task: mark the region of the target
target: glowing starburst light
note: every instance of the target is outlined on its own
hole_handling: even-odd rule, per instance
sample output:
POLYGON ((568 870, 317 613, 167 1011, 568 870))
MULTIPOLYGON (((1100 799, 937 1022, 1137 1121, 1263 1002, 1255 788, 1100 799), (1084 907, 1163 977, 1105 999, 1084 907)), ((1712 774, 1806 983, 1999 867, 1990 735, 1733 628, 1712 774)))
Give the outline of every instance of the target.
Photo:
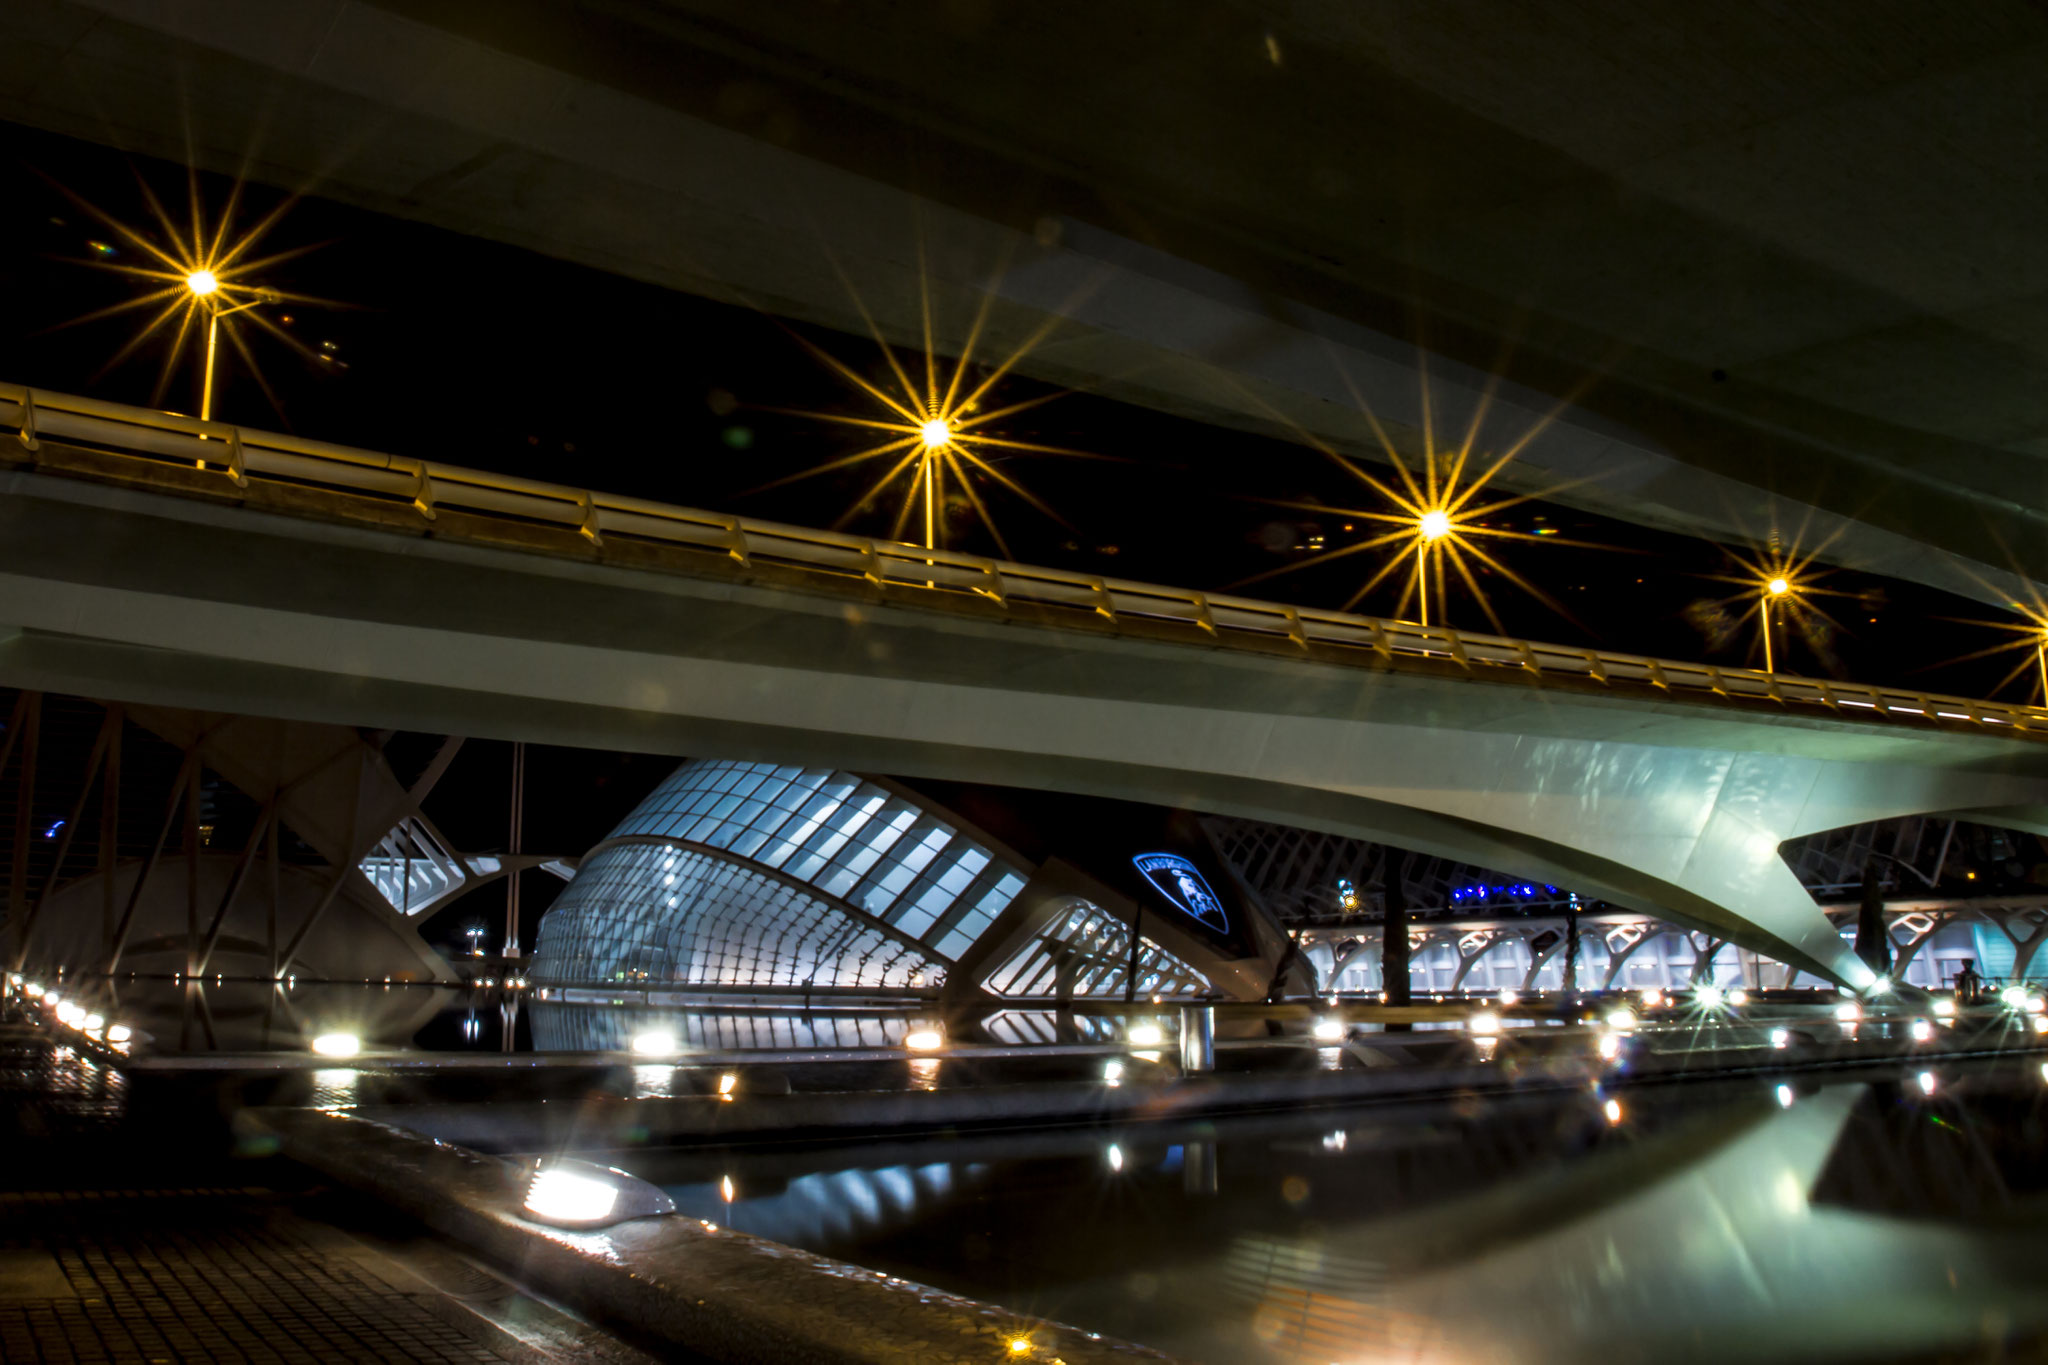
POLYGON ((1576 399, 1567 398, 1492 455, 1478 452, 1496 386, 1490 383, 1474 407, 1463 437, 1448 449, 1437 444, 1426 358, 1417 366, 1421 379, 1421 459, 1404 454, 1347 374, 1340 372, 1397 477, 1389 484, 1279 414, 1272 414, 1391 506, 1391 511, 1288 501, 1282 505, 1386 527, 1362 540, 1242 580, 1242 585, 1352 555, 1391 550, 1386 560, 1342 605, 1349 611, 1385 581, 1406 570, 1395 615, 1405 614, 1413 601, 1421 625, 1430 626, 1432 596, 1441 622, 1447 587, 1446 566, 1477 601, 1495 630, 1506 632, 1474 569, 1489 570, 1563 616, 1571 616, 1564 607, 1480 543, 1521 541, 1592 548, 1583 542, 1556 539, 1548 528, 1540 535, 1492 524, 1487 519, 1534 500, 1564 491, 1570 483, 1522 494, 1480 500, 1491 482, 1576 399))
POLYGON ((1783 599, 1794 595, 1793 585, 1786 576, 1776 575, 1766 580, 1763 591, 1765 599, 1761 606, 1761 612, 1766 674, 1775 672, 1773 652, 1771 611, 1777 599, 1783 599))
POLYGON ((1994 696, 2023 675, 2029 674, 2028 691, 2039 688, 2040 698, 2036 704, 2048 708, 2048 596, 1994 532, 1990 538, 2005 559, 2010 576, 2003 584, 1965 568, 1965 573, 1980 587, 1983 600, 1994 601, 2017 585, 2025 600, 2007 600, 2006 604, 2019 619, 1991 620, 1951 618, 1961 624, 1983 627, 2001 637, 2000 643, 1927 666, 1933 668, 2007 656, 2013 658, 2009 670, 1984 694, 1994 696))
POLYGON ((1494 459, 1475 475, 1470 473, 1474 460, 1470 439, 1460 450, 1446 457, 1427 451, 1420 471, 1413 471, 1390 446, 1387 451, 1400 485, 1390 485, 1340 455, 1332 457, 1394 507, 1390 512, 1302 503, 1282 504, 1389 528, 1356 543, 1243 580, 1249 583, 1349 555, 1398 548, 1343 604, 1348 611, 1395 574, 1407 570, 1395 614, 1404 614, 1414 602, 1420 624, 1431 625, 1431 600, 1435 598, 1440 623, 1447 585, 1446 566, 1477 600, 1496 630, 1505 630, 1474 573, 1475 567, 1487 568, 1563 615, 1565 608, 1479 543, 1523 541, 1548 544, 1578 544, 1489 524, 1486 519, 1530 500, 1537 495, 1514 495, 1479 502, 1479 495, 1521 445, 1494 459))
POLYGON ((2011 608, 2024 618, 2020 621, 1970 621, 1966 623, 1984 627, 2006 637, 2002 642, 1948 661, 1957 664, 2004 655, 2017 656, 2010 668, 1989 691, 1994 695, 2024 674, 2032 674, 2031 685, 2040 691, 2040 705, 2048 707, 2048 603, 2011 602, 2011 608))
POLYGON ((253 253, 295 201, 287 198, 244 230, 235 229, 243 186, 238 182, 210 228, 196 174, 189 174, 189 212, 181 222, 145 182, 137 180, 156 231, 134 228, 59 184, 59 191, 142 257, 139 265, 119 264, 103 258, 79 263, 141 281, 149 288, 137 296, 78 318, 70 326, 152 308, 143 327, 101 368, 103 376, 157 337, 168 337, 150 403, 161 406, 172 377, 190 349, 204 357, 198 380, 201 420, 210 420, 220 340, 224 337, 275 407, 278 401, 260 371, 240 324, 247 323, 280 341, 307 360, 318 360, 318 354, 255 310, 258 305, 289 302, 334 306, 330 301, 260 286, 254 280, 268 269, 314 248, 305 246, 258 256, 253 253))
POLYGON ((1819 588, 1814 559, 1825 546, 1804 554, 1785 548, 1774 534, 1771 543, 1752 556, 1729 552, 1737 571, 1721 579, 1743 588, 1741 595, 1722 606, 1742 608, 1732 629, 1739 629, 1754 616, 1758 623, 1766 673, 1776 672, 1777 636, 1788 627, 1796 627, 1813 642, 1820 640, 1824 628, 1836 628, 1838 624, 1818 604, 1817 598, 1844 595, 1819 588))
POLYGON ((1061 396, 1057 391, 993 407, 985 406, 1022 359, 1046 339, 1061 319, 1055 312, 1006 356, 990 366, 977 361, 996 293, 993 283, 981 291, 976 313, 956 359, 948 362, 938 354, 930 286, 921 278, 922 351, 910 357, 889 343, 871 312, 848 281, 848 292, 885 361, 887 377, 878 383, 797 332, 796 340, 825 366, 880 407, 867 416, 784 408, 778 411, 880 434, 880 442, 753 489, 755 494, 825 473, 875 463, 884 470, 835 523, 836 530, 891 496, 899 497, 890 535, 901 541, 913 515, 922 509, 922 546, 939 549, 948 494, 956 492, 1005 557, 1010 552, 978 484, 990 484, 1064 526, 1066 520, 999 466, 1008 454, 1047 455, 1101 459, 1096 454, 1004 436, 999 423, 1061 396))

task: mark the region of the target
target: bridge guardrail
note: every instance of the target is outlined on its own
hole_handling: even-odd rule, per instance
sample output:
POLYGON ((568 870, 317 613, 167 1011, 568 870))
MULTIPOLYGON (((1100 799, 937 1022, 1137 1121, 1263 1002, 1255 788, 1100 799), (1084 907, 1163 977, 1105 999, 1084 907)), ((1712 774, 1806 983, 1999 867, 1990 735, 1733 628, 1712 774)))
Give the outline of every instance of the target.
POLYGON ((1604 685, 1633 682, 1667 692, 1761 701, 1867 719, 1908 718, 2048 739, 2048 709, 1536 642, 1019 564, 951 551, 751 519, 365 450, 0 383, 0 423, 32 460, 46 437, 116 455, 215 472, 242 488, 253 478, 410 505, 425 524, 445 509, 563 528, 601 547, 608 535, 713 553, 746 568, 776 566, 842 584, 854 578, 881 588, 975 598, 1002 609, 1049 608, 1102 618, 1112 627, 1130 621, 1186 627, 1220 644, 1368 652, 1390 665, 1406 659, 1450 663, 1477 675, 1579 678, 1604 685))

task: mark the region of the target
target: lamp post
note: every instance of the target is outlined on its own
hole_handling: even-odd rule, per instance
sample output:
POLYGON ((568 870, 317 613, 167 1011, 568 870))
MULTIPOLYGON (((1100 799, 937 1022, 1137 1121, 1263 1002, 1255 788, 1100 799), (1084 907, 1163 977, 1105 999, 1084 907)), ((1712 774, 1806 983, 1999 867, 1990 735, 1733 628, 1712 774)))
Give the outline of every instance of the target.
POLYGON ((1792 593, 1792 586, 1788 578, 1782 575, 1777 575, 1770 578, 1764 585, 1762 600, 1762 625, 1766 662, 1765 673, 1774 673, 1774 668, 1771 615, 1773 602, 1792 593))
POLYGON ((1453 528, 1449 512, 1441 508, 1427 510, 1417 520, 1418 579, 1420 594, 1420 624, 1426 628, 1429 624, 1428 605, 1429 554, 1431 547, 1450 535, 1453 528))
POLYGON ((221 319, 268 302, 276 302, 281 296, 270 290, 258 290, 254 299, 228 307, 222 306, 220 281, 213 271, 201 268, 190 273, 184 279, 185 286, 207 311, 209 317, 202 387, 200 421, 210 421, 218 337, 221 319))
POLYGON ((939 458, 952 441, 953 433, 950 423, 935 410, 928 408, 931 416, 918 428, 922 449, 919 472, 923 482, 924 548, 936 549, 936 487, 939 458))

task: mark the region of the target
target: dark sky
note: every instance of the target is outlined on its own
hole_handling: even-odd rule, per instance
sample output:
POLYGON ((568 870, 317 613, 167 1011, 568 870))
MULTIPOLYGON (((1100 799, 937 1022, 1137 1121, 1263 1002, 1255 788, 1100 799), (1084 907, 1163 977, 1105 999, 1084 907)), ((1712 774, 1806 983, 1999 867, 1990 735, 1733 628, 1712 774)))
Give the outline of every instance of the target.
MULTIPOLYGON (((252 340, 270 395, 235 357, 225 357, 216 416, 336 442, 799 524, 831 525, 874 476, 858 469, 756 493, 750 490, 860 448, 862 432, 775 411, 789 407, 873 416, 873 403, 814 359, 775 318, 336 204, 311 196, 291 204, 263 244, 270 251, 311 248, 267 273, 264 284, 346 304, 272 306, 308 354, 260 336, 252 340)), ((1319 453, 1081 394, 1063 394, 1005 426, 1006 434, 1111 458, 1013 457, 1003 468, 1062 514, 1063 525, 984 484, 1019 560, 1214 590, 1308 557, 1311 537, 1332 549, 1368 535, 1371 522, 1283 507, 1288 501, 1383 510, 1376 497, 1319 453)), ((107 368, 147 314, 74 322, 143 291, 138 281, 94 266, 144 262, 58 186, 151 233, 144 183, 181 216, 190 197, 184 169, 0 123, 0 155, 12 189, 0 214, 0 379, 187 412, 196 410, 197 365, 188 361, 157 391, 167 348, 156 338, 107 368)), ((1564 615, 1482 571, 1482 580, 1510 633, 1670 657, 1760 663, 1756 629, 1729 630, 1730 561, 1722 547, 1532 502, 1494 519, 1495 525, 1597 544, 1514 543, 1502 557, 1557 598, 1564 615)), ((1850 573, 1827 574, 1820 603, 1834 619, 1780 643, 1780 668, 1985 696, 2014 659, 1952 663, 2000 638, 1977 625, 1991 610, 1923 588, 1850 573)), ((669 767, 667 760, 567 754, 534 759, 535 790, 588 789, 595 799, 536 814, 534 843, 587 844, 669 767)), ((1269 579, 1247 592, 1302 604, 1340 606, 1381 560, 1361 555, 1269 579)), ((502 781, 505 745, 476 745, 457 768, 451 792, 502 781)), ((804 334, 863 373, 886 374, 874 342, 813 329, 804 334)), ((492 845, 490 802, 468 802, 450 834, 474 848, 492 845)), ((948 544, 993 553, 963 505, 948 517, 948 544)), ((283 202, 279 192, 250 185, 237 221, 250 224, 283 202)), ((1484 614, 1462 589, 1448 603, 1451 624, 1487 630, 1484 614)), ((1052 391, 1024 379, 1007 379, 991 400, 1015 402, 1052 391)), ((201 176, 197 194, 212 216, 228 198, 228 182, 201 176)), ((891 518, 883 512, 850 523, 854 531, 887 535, 891 518)), ((1359 609, 1392 613, 1393 580, 1359 609)), ((2004 693, 2019 698, 2030 673, 2004 693)))
MULTIPOLYGON (((801 524, 831 525, 875 476, 865 466, 763 492, 749 491, 860 448, 863 432, 775 411, 795 407, 868 417, 874 404, 807 354, 786 325, 764 315, 308 197, 291 205, 263 244, 270 250, 312 249, 266 273, 265 283, 348 305, 272 307, 317 360, 259 335, 252 343, 277 403, 228 355, 215 402, 223 418, 349 444, 801 524)), ((1385 511, 1379 498, 1315 450, 1067 393, 1005 425, 1007 435, 1110 457, 1083 460, 1019 454, 1003 467, 1067 518, 1064 526, 983 483, 1018 559, 1187 586, 1224 590, 1254 574, 1308 559, 1311 536, 1333 549, 1369 534, 1372 522, 1287 508, 1289 501, 1385 511)), ((0 375, 11 381, 180 410, 196 409, 197 360, 178 369, 158 399, 165 345, 156 338, 108 370, 144 314, 64 325, 141 292, 137 281, 92 266, 142 261, 57 189, 59 183, 132 226, 150 224, 141 181, 182 217, 188 194, 184 170, 0 123, 0 156, 20 169, 0 226, 0 286, 8 303, 0 338, 0 375)), ((1761 662, 1756 631, 1716 632, 1711 603, 1738 595, 1721 547, 1533 502, 1494 519, 1496 525, 1601 545, 1509 544, 1501 558, 1555 596, 1565 616, 1481 571, 1509 632, 1672 657, 1761 662)), ((1839 625, 1783 647, 1781 668, 1973 693, 1987 692, 2005 667, 1942 666, 1994 639, 1944 619, 1989 617, 1990 609, 1918 587, 1837 572, 1820 584, 1842 595, 1817 599, 1839 625)), ((1319 606, 1340 606, 1380 562, 1377 551, 1271 578, 1246 592, 1319 606)), ((805 334, 859 370, 883 377, 881 353, 871 340, 810 329, 805 334)), ((994 553, 963 501, 950 509, 948 544, 994 553)), ((1461 587, 1449 600, 1450 623, 1484 631, 1485 616, 1461 587)), ((277 191, 249 186, 238 221, 254 222, 282 201, 277 191)), ((1018 401, 1052 391, 1024 379, 1006 379, 992 401, 1018 401)), ((211 215, 228 199, 227 181, 201 176, 200 196, 211 215)), ((849 529, 887 535, 892 517, 883 511, 854 520, 849 529)), ((1392 613, 1397 574, 1360 609, 1392 613)))

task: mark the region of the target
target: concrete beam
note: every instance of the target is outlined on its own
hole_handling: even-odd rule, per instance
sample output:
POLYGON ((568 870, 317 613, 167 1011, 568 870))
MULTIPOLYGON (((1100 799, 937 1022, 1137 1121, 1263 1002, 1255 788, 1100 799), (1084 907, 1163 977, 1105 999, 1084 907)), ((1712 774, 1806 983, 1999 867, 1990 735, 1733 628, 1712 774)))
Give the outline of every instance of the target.
POLYGON ((240 508, 27 475, 0 478, 0 619, 23 632, 0 649, 0 683, 146 702, 344 723, 666 752, 757 758, 1090 793, 1269 819, 1407 847, 1603 896, 1852 982, 1868 978, 1776 852, 1786 838, 1921 811, 2048 804, 2048 749, 2015 737, 1816 718, 1370 670, 992 621, 272 516, 240 508))

